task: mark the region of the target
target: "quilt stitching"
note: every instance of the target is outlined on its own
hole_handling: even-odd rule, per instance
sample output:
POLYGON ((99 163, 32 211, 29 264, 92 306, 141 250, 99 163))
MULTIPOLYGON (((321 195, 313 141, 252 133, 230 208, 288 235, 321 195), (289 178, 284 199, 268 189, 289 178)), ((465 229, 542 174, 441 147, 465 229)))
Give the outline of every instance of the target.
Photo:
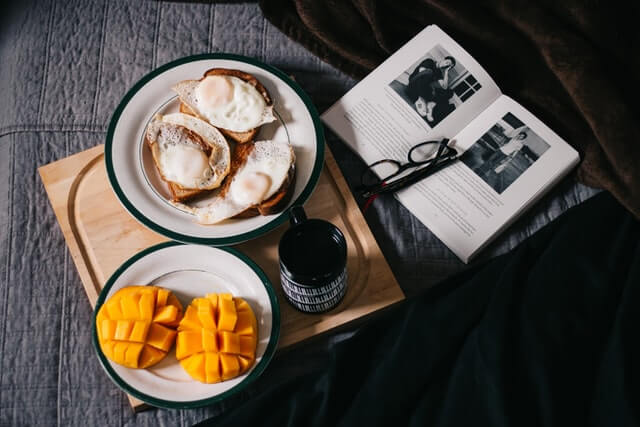
POLYGON ((95 123, 96 119, 99 102, 100 94, 100 83, 102 75, 103 68, 104 54, 104 46, 106 35, 106 25, 108 13, 108 8, 109 2, 105 2, 103 9, 103 14, 101 26, 101 38, 99 51, 98 66, 96 76, 96 87, 93 105, 92 108, 92 123, 95 123))
POLYGON ((213 51, 214 41, 213 42, 214 36, 214 32, 215 10, 215 5, 210 5, 209 21, 208 28, 208 36, 207 47, 209 52, 213 51))
POLYGON ((0 128, 0 138, 9 135, 18 133, 41 132, 77 132, 100 133, 107 133, 107 126, 94 124, 29 124, 27 125, 11 125, 0 128))
MULTIPOLYGON (((7 320, 6 309, 8 302, 10 271, 13 252, 11 248, 13 241, 13 206, 15 166, 15 139, 11 138, 10 158, 11 158, 9 190, 8 207, 8 223, 7 246, 9 253, 6 260, 5 292, 3 296, 3 306, 5 310, 5 318, 2 324, 3 328, 2 333, 1 347, 0 355, 5 355, 6 332, 7 324, 7 320)), ((0 384, 4 384, 3 378, 4 376, 4 369, 0 374, 0 384)), ((2 392, 2 388, 0 388, 0 397, 2 392)))
POLYGON ((42 84, 40 89, 38 110, 37 121, 40 122, 42 118, 46 89, 48 78, 48 72, 50 51, 52 28, 54 19, 56 2, 53 2, 49 13, 48 21, 46 45, 44 58, 43 71, 44 78, 42 80, 42 84))

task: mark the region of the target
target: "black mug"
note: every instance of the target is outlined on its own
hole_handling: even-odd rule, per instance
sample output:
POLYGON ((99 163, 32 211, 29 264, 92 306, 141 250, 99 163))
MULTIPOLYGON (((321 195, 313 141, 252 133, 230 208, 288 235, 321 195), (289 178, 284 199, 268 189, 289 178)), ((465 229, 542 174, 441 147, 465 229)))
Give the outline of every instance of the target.
POLYGON ((279 244, 279 259, 281 283, 286 299, 297 309, 306 313, 320 313, 330 310, 339 304, 346 292, 347 286, 347 272, 346 268, 347 254, 347 245, 343 234, 336 226, 326 221, 318 219, 307 219, 305 212, 301 206, 293 206, 290 211, 290 218, 291 228, 284 233, 279 244))

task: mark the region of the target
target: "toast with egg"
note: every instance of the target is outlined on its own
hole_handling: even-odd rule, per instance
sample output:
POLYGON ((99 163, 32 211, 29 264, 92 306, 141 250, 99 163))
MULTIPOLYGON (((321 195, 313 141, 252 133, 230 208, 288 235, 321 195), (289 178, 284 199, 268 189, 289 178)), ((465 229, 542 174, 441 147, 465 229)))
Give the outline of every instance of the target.
POLYGON ((157 170, 162 180, 167 183, 172 195, 172 200, 176 202, 185 202, 220 186, 230 170, 231 162, 229 145, 223 135, 214 127, 196 117, 180 113, 164 115, 158 114, 152 119, 145 132, 145 143, 149 148, 157 170))
MULTIPOLYGON (((206 71, 201 79, 194 81, 181 81, 172 88, 177 93, 180 99, 180 112, 193 115, 208 122, 219 130, 224 136, 237 143, 243 144, 254 140, 261 125, 269 122, 275 120, 272 110, 273 105, 273 101, 265 87, 251 74, 239 70, 220 68, 215 68, 206 71), (264 102, 265 109, 261 114, 259 124, 249 129, 241 130, 237 129, 233 130, 218 123, 202 111, 198 111, 196 107, 198 96, 197 88, 208 77, 217 77, 215 76, 239 79, 255 89, 264 102)), ((202 110, 206 110, 203 106, 202 110)))
MULTIPOLYGON (((295 185, 295 159, 291 163, 284 180, 278 189, 272 196, 258 204, 249 207, 236 215, 232 218, 248 218, 260 215, 264 216, 276 213, 282 211, 291 199, 295 185)), ((247 161, 247 159, 253 148, 253 144, 248 144, 244 145, 238 145, 231 158, 231 171, 239 170, 247 161)), ((227 179, 223 184, 220 191, 220 195, 224 196, 229 189, 232 179, 227 179)), ((229 177, 232 178, 233 174, 232 172, 229 177)))

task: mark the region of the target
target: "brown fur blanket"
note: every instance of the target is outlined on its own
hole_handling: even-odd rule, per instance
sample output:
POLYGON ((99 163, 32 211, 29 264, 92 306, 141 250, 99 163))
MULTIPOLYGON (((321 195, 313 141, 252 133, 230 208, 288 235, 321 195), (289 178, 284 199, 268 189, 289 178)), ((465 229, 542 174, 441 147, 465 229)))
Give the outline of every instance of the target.
POLYGON ((582 161, 575 175, 583 183, 608 190, 639 219, 640 211, 640 2, 583 1, 570 0, 510 1, 491 0, 476 2, 448 0, 401 1, 383 0, 261 0, 261 7, 266 17, 286 34, 341 70, 355 77, 364 76, 428 24, 438 24, 484 66, 505 93, 520 102, 580 151, 582 161))

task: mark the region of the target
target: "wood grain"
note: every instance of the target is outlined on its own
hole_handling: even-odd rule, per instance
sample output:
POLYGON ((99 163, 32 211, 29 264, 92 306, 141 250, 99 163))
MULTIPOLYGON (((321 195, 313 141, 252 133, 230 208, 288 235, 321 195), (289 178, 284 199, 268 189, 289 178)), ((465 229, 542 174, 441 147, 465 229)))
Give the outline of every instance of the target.
MULTIPOLYGON (((274 286, 281 306, 281 333, 278 348, 283 348, 371 313, 401 300, 404 296, 364 219, 332 155, 327 147, 325 165, 316 188, 304 206, 308 217, 322 218, 331 222, 341 229, 347 241, 348 251, 348 290, 343 300, 335 309, 323 314, 306 314, 296 310, 286 302, 279 280, 277 245, 288 225, 284 224, 263 236, 235 246, 256 262, 264 271, 274 286)), ((141 225, 122 207, 112 190, 107 179, 102 145, 39 168, 39 172, 91 305, 94 306, 102 287, 111 274, 126 260, 141 250, 168 239, 141 225)), ((143 408, 143 403, 129 395, 134 411, 143 408)))

